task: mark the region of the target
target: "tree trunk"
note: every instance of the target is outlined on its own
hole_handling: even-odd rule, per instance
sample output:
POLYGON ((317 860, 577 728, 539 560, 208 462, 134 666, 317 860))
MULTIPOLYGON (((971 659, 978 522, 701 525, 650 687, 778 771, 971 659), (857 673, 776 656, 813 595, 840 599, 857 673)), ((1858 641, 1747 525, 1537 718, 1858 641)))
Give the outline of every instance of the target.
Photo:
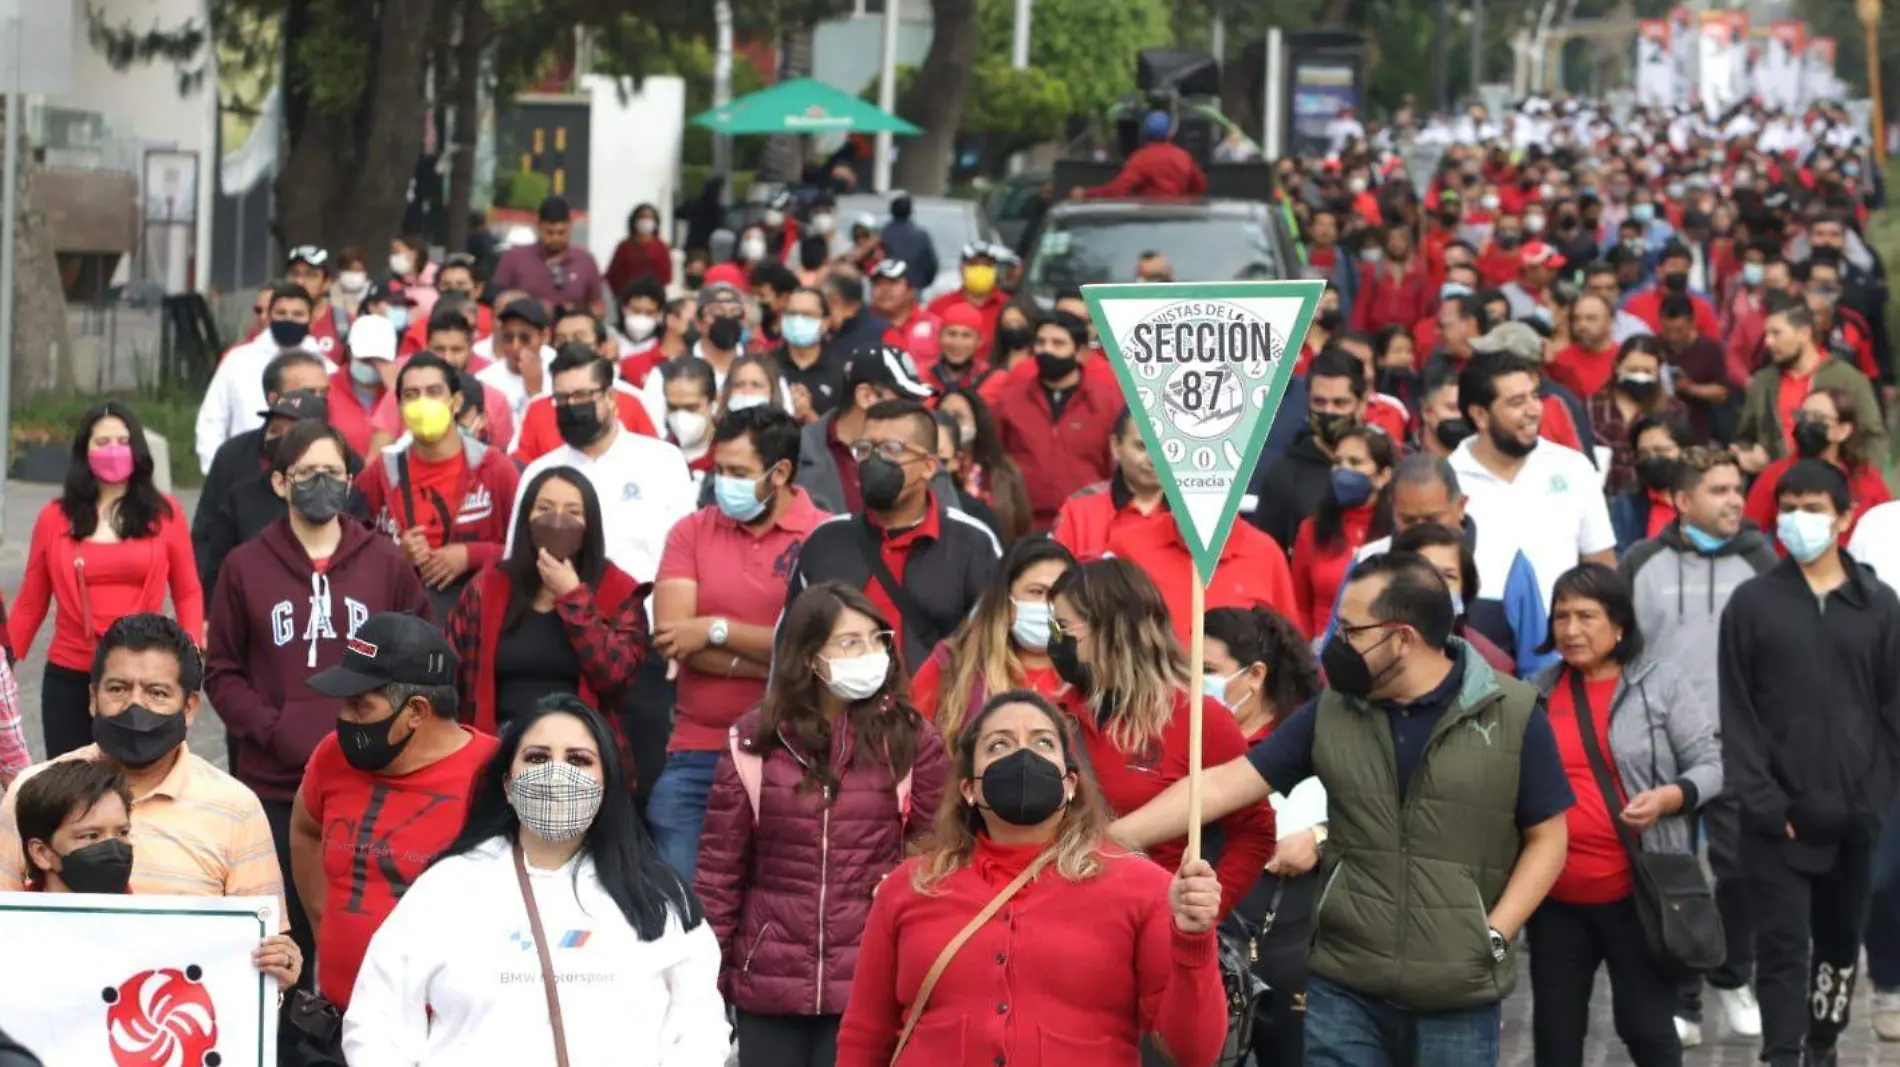
POLYGON ((451 120, 450 172, 447 196, 447 248, 452 253, 464 251, 468 246, 480 112, 479 92, 484 45, 492 31, 492 20, 482 0, 461 0, 461 36, 455 52, 456 79, 451 120))
MULTIPOLYGON (((805 137, 794 134, 777 134, 769 137, 763 151, 759 173, 760 179, 795 182, 802 178, 805 161, 805 137)), ((779 77, 780 82, 809 77, 812 72, 813 54, 812 31, 807 25, 789 31, 784 35, 779 77)))
POLYGON ((894 165, 894 185, 919 195, 941 195, 946 191, 957 131, 965 101, 970 89, 978 41, 975 0, 931 0, 934 28, 929 52, 898 107, 898 114, 923 130, 919 136, 905 139, 894 165))
MULTIPOLYGON (((69 393, 72 387, 71 346, 67 309, 48 219, 37 197, 38 166, 22 131, 17 192, 19 210, 15 244, 14 341, 11 354, 11 398, 13 402, 63 385, 69 393)), ((12 135, 0 121, 0 136, 12 135)))
MULTIPOLYGON (((311 107, 294 66, 285 80, 290 98, 304 97, 293 110, 287 100, 287 116, 297 114, 302 120, 291 124, 291 149, 276 183, 279 237, 287 248, 303 243, 357 247, 373 258, 398 232, 423 139, 426 107, 424 80, 435 0, 390 0, 382 5, 374 27, 367 87, 349 114, 331 114, 311 107)), ((285 52, 295 56, 299 39, 292 33, 300 7, 307 25, 309 0, 291 0, 285 18, 285 52)))

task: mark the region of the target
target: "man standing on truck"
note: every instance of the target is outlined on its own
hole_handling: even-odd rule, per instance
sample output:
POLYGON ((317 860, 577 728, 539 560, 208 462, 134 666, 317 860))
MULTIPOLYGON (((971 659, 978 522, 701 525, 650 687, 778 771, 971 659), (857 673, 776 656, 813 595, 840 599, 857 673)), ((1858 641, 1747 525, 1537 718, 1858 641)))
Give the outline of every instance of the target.
POLYGON ((1157 110, 1146 114, 1142 126, 1144 144, 1128 157, 1121 172, 1110 182, 1090 188, 1076 187, 1071 194, 1074 199, 1106 198, 1187 197, 1205 196, 1207 191, 1206 175, 1190 154, 1184 149, 1172 143, 1173 121, 1166 112, 1157 110))

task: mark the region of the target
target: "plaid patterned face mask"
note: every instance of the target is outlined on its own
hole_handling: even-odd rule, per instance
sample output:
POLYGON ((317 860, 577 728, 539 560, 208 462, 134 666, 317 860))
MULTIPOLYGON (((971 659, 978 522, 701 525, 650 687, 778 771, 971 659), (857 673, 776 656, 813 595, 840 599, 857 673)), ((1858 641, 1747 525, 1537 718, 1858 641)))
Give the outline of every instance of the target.
POLYGON ((522 824, 544 840, 553 843, 565 842, 584 833, 592 824, 601 806, 604 790, 601 782, 566 763, 551 762, 533 766, 516 774, 507 784, 508 798, 522 824))

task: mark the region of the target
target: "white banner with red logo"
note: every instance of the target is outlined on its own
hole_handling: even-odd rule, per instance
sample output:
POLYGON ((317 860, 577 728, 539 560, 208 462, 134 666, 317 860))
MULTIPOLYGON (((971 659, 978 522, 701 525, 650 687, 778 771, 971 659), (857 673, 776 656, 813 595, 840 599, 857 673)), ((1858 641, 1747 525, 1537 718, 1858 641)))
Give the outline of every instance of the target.
POLYGON ((276 932, 278 903, 272 899, 20 893, 0 893, 0 942, 8 962, 0 971, 0 1028, 51 1067, 275 1067, 278 985, 255 968, 251 954, 266 934, 276 932))

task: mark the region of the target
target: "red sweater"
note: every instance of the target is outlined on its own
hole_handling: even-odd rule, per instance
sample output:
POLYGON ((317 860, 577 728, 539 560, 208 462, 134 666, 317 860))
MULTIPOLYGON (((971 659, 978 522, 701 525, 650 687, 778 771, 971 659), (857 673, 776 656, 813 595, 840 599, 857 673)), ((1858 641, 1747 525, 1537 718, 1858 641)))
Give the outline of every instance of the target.
POLYGON ((1292 579, 1301 615, 1293 620, 1310 640, 1326 630, 1339 588, 1359 548, 1365 544, 1373 515, 1372 506, 1366 505, 1342 513, 1342 536, 1336 545, 1323 549, 1316 541, 1312 516, 1302 520, 1297 532, 1292 558, 1292 579))
MULTIPOLYGON (((906 1049, 902 1064, 920 1067, 1138 1067, 1142 1033, 1157 1034, 1181 1067, 1208 1067, 1218 1058, 1226 1032, 1226 1011, 1212 933, 1191 935, 1176 931, 1167 899, 1170 874, 1143 858, 1104 849, 1102 875, 1069 883, 1047 868, 966 942, 946 967, 906 1049)), ((876 891, 859 953, 851 996, 838 1036, 836 1067, 889 1067, 909 1007, 940 952, 977 913, 1033 859, 1038 847, 1006 848, 979 837, 972 863, 945 878, 934 895, 919 894, 911 885, 916 858, 901 865, 876 891)))
POLYGON ((1205 173, 1186 150, 1169 142, 1159 141, 1141 146, 1129 155, 1122 170, 1110 181, 1083 191, 1082 198, 1198 197, 1206 195, 1207 185, 1205 173))
POLYGON ((643 275, 650 275, 663 286, 670 285, 673 273, 672 252, 668 245, 657 237, 636 238, 629 237, 621 240, 612 255, 604 277, 615 300, 619 299, 632 281, 643 275))
POLYGON ((164 612, 166 592, 169 587, 180 624, 194 640, 204 640, 205 605, 185 518, 177 501, 167 495, 170 515, 159 520, 152 537, 116 543, 76 542, 70 535, 70 527, 57 499, 44 505, 34 523, 24 578, 7 624, 9 646, 19 658, 26 658, 50 605, 57 604, 54 635, 48 654, 49 662, 68 669, 91 671, 97 640, 122 615, 164 612))
MULTIPOLYGON (((1175 709, 1159 740, 1130 755, 1116 746, 1077 690, 1070 688, 1057 703, 1078 723, 1093 769, 1110 808, 1119 815, 1135 812, 1188 773, 1189 694, 1176 692, 1175 709)), ((1263 801, 1218 820, 1225 842, 1216 870, 1222 889, 1221 917, 1225 917, 1247 894, 1270 859, 1276 843, 1273 809, 1263 801)), ((1203 766, 1209 768, 1246 755, 1247 743, 1232 715, 1216 701, 1203 697, 1203 766)), ((1181 838, 1148 848, 1149 857, 1170 872, 1180 866, 1186 846, 1186 827, 1181 838)))

